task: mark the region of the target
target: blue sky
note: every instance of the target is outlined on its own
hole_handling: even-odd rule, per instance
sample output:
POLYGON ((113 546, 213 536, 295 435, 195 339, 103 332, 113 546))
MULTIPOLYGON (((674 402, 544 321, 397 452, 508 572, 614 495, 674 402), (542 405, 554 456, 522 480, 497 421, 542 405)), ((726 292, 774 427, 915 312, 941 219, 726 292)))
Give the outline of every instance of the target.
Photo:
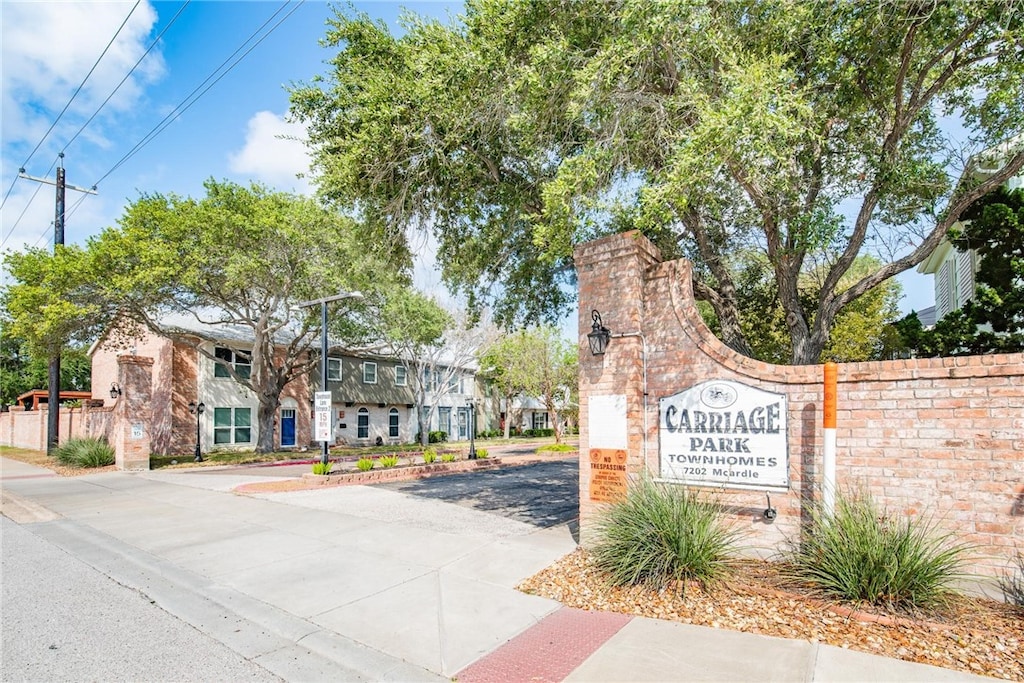
MULTIPOLYGON (((304 192, 310 188, 295 176, 307 169, 308 161, 301 141, 279 139, 280 134, 301 137, 302 131, 284 122, 288 101, 286 86, 326 72, 330 51, 318 46, 334 9, 326 2, 216 2, 208 0, 185 2, 0 2, 2 38, 2 156, 0 190, 6 198, 2 210, 2 250, 53 244, 54 187, 16 178, 21 165, 30 176, 54 179, 58 152, 63 151, 68 183, 86 188, 98 183, 97 196, 67 191, 65 237, 68 243, 79 242, 115 223, 125 207, 143 192, 203 196, 202 182, 210 177, 245 183, 255 179, 281 190, 304 192), (252 47, 251 35, 267 36, 186 110, 171 117, 166 128, 125 161, 134 148, 214 73, 238 49, 252 47), (100 106, 165 28, 162 38, 105 105, 100 106), (95 70, 48 135, 47 131, 95 64, 95 70), (96 62, 127 16, 128 20, 102 60, 96 62)), ((420 15, 444 19, 461 11, 461 2, 355 2, 355 8, 382 20, 396 32, 402 6, 420 15)), ((932 305, 931 280, 910 272, 901 277, 905 290, 904 311, 932 305)), ((440 280, 433 268, 430 241, 423 241, 416 280, 422 289, 435 290, 440 280)))
MULTIPOLYGON (((142 193, 173 193, 202 197, 202 182, 211 177, 246 183, 255 179, 281 190, 307 192, 308 184, 295 177, 309 166, 302 142, 278 139, 280 135, 302 136, 302 131, 286 123, 289 84, 307 81, 326 71, 331 52, 320 46, 333 5, 315 1, 217 2, 206 0, 183 2, 4 2, 0 3, 2 34, 2 192, 7 196, 2 209, 3 250, 53 245, 54 187, 17 178, 20 166, 31 176, 54 180, 57 155, 63 150, 68 183, 87 188, 98 183, 98 194, 90 197, 68 189, 66 201, 65 241, 80 242, 116 222, 126 206, 142 193), (115 166, 197 90, 209 89, 186 110, 169 118, 167 127, 114 170, 115 166), (239 48, 252 50, 212 86, 207 81, 239 48), (95 69, 48 136, 43 137, 94 65, 95 69), (156 47, 132 70, 157 36, 166 30, 156 47), (132 74, 105 105, 100 106, 130 70, 132 74), (117 37, 97 65, 97 61, 116 33, 117 37)), ((461 2, 414 2, 360 2, 354 5, 399 32, 398 17, 402 8, 444 20, 462 10, 461 2)), ((416 277, 426 288, 436 284, 428 260, 416 277)))

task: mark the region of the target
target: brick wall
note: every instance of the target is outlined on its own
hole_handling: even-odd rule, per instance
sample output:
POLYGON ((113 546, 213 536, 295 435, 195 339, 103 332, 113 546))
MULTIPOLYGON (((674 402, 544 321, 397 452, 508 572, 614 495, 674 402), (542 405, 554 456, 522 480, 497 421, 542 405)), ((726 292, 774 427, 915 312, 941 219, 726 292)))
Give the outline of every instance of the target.
MULTIPOLYGON (((580 245, 575 253, 580 288, 581 530, 582 543, 590 543, 594 518, 603 504, 590 501, 588 411, 591 396, 614 394, 626 396, 628 471, 633 477, 646 468, 656 475, 659 467, 658 400, 708 380, 730 380, 788 396, 789 490, 770 495, 779 517, 771 524, 761 517, 766 504, 764 491, 721 491, 734 519, 750 532, 749 543, 765 555, 779 549, 798 532, 807 515, 806 502, 818 499, 821 478, 823 366, 775 366, 744 357, 721 344, 706 328, 694 306, 688 261, 663 262, 656 248, 638 233, 626 233, 580 245), (594 308, 615 335, 604 357, 592 357, 586 343, 594 308)), ((977 546, 972 569, 983 574, 999 574, 1007 565, 1016 544, 1024 550, 1024 353, 988 356, 840 364, 838 374, 837 484, 840 491, 866 487, 892 514, 930 516, 938 526, 977 546)))

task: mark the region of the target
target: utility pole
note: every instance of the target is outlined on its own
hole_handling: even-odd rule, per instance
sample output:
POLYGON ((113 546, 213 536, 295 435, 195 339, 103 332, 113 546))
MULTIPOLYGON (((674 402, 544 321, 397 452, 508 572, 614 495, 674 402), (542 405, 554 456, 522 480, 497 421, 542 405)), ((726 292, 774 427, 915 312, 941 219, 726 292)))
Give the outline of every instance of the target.
MULTIPOLYGON (((48 412, 47 435, 47 453, 52 454, 59 444, 59 398, 61 355, 61 344, 51 351, 48 369, 48 412)), ((56 185, 56 195, 54 229, 54 252, 56 253, 57 245, 64 245, 65 193, 67 188, 88 194, 97 194, 96 187, 88 189, 66 184, 66 174, 63 164, 64 153, 60 152, 56 178, 56 182, 26 175, 24 168, 19 169, 19 178, 56 185)))

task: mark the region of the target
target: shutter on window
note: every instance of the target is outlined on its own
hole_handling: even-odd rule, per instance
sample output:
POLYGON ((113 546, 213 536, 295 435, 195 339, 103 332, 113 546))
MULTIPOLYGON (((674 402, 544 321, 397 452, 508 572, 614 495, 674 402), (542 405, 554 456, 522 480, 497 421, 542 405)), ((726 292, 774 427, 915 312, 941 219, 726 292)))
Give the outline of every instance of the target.
POLYGON ((975 283, 974 279, 973 254, 972 250, 967 252, 957 252, 956 256, 957 278, 957 305, 961 306, 973 298, 975 283))
POLYGON ((936 281, 936 318, 940 319, 951 311, 951 299, 950 295, 951 285, 951 260, 946 260, 941 264, 936 281))

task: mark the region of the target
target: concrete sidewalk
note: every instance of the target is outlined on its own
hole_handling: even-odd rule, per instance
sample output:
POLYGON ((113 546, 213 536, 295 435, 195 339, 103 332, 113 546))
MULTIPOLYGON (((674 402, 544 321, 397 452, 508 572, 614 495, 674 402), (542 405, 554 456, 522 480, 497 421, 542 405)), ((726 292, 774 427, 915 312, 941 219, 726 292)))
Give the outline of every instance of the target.
MULTIPOLYGON (((988 680, 955 672, 812 644, 626 616, 567 609, 553 601, 517 592, 514 585, 576 548, 568 526, 543 529, 487 513, 378 488, 358 486, 243 497, 229 491, 254 477, 241 468, 236 474, 178 470, 134 473, 112 472, 65 479, 15 461, 0 459, 3 513, 28 530, 122 584, 143 592, 159 606, 275 675, 289 681, 354 680, 575 681, 719 681, 988 680)), ((4 679, 24 677, 18 672, 4 671, 4 679)))

